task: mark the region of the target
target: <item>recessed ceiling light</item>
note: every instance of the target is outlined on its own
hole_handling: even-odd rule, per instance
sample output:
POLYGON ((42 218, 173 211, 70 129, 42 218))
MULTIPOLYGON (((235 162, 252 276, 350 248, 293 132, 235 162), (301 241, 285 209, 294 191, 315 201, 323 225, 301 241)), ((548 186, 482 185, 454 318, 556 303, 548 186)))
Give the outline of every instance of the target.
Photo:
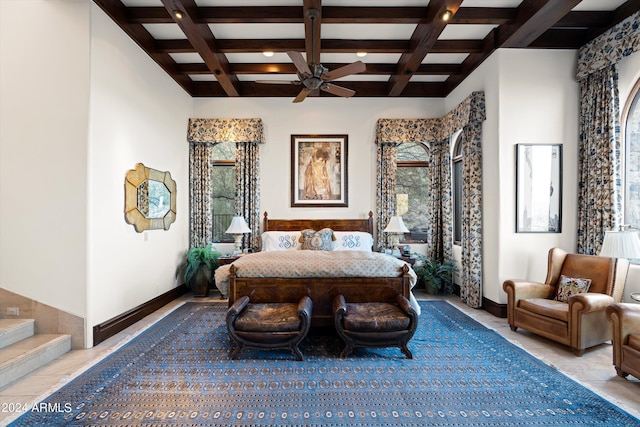
POLYGON ((359 57, 363 57, 367 56, 367 52, 358 52, 355 54, 359 57))
POLYGON ((447 9, 441 15, 441 19, 446 22, 447 20, 448 22, 453 15, 453 13, 451 10, 447 9))
POLYGON ((274 54, 274 52, 272 51, 264 51, 263 54, 265 57, 272 57, 274 54))
POLYGON ((173 13, 175 18, 178 19, 182 19, 183 17, 183 13, 181 11, 177 10, 176 9, 173 13))

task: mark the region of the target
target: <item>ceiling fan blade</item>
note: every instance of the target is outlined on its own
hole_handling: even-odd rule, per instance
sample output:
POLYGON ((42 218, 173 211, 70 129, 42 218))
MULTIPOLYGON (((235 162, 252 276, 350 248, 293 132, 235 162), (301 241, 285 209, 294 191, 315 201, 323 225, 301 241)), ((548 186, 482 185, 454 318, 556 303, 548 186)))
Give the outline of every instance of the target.
POLYGON ((306 61, 300 52, 296 51, 287 51, 287 54, 302 77, 306 78, 312 76, 312 73, 306 61))
POLYGON ((360 61, 355 62, 325 73, 320 78, 325 81, 329 81, 333 80, 349 75, 359 73, 366 71, 366 65, 360 61))
POLYGON ((255 83, 266 84, 286 84, 299 85, 302 83, 299 81, 294 81, 276 80, 256 80, 255 83))
POLYGON ((304 87, 296 97, 293 101, 293 103, 297 103, 302 102, 312 91, 313 93, 313 89, 311 89, 304 87))
POLYGON ((352 97, 355 93, 355 91, 350 89, 339 86, 329 83, 324 83, 320 88, 320 89, 338 96, 345 97, 352 97))

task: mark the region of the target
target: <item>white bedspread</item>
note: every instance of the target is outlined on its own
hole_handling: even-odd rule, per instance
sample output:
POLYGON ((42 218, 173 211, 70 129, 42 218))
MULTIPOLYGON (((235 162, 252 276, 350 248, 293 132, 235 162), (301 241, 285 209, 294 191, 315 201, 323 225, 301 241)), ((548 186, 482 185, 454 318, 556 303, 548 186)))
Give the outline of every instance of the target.
MULTIPOLYGON (((238 277, 392 277, 400 275, 402 267, 407 263, 397 258, 377 252, 359 251, 318 251, 301 250, 297 251, 284 251, 260 252, 241 257, 233 263, 238 277)), ((222 265, 215 271, 215 282, 216 286, 224 297, 228 297, 228 280, 230 265, 222 265)), ((417 277, 413 270, 409 268, 410 283, 411 289, 416 285, 417 277)), ((420 308, 412 293, 410 301, 419 314, 420 308)))

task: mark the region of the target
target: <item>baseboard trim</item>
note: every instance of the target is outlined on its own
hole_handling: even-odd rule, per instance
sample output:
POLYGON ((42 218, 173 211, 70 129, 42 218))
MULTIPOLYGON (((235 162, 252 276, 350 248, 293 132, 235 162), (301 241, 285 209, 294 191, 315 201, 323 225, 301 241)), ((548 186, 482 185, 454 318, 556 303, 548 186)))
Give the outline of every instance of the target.
POLYGON ((507 318, 507 304, 500 304, 488 299, 484 297, 482 299, 482 308, 489 313, 497 317, 502 318, 507 318))
POLYGON ((130 310, 93 327, 93 347, 126 328, 150 314, 189 291, 185 285, 181 285, 130 310))

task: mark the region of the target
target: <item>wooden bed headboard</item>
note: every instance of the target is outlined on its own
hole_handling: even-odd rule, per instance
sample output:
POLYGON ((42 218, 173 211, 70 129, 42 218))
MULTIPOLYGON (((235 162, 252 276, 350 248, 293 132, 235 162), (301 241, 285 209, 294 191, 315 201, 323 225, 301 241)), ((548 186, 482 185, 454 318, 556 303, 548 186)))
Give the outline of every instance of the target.
POLYGON ((373 235, 373 213, 370 211, 366 219, 269 219, 267 212, 264 213, 263 224, 263 231, 300 231, 306 229, 310 229, 319 230, 323 228, 330 228, 335 231, 359 231, 369 233, 373 235))

